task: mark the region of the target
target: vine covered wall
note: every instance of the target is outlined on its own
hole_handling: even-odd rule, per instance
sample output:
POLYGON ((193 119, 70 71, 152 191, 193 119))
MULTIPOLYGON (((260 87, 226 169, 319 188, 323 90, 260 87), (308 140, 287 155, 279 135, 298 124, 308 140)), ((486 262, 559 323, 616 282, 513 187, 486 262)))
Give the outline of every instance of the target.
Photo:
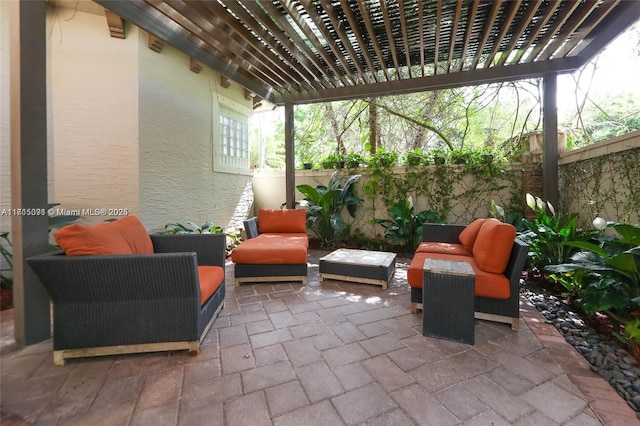
MULTIPOLYGON (((525 206, 525 195, 529 193, 542 198, 542 163, 523 154, 523 163, 479 165, 434 165, 415 167, 371 167, 340 170, 344 176, 357 173, 363 175, 357 185, 357 195, 363 199, 352 225, 352 232, 356 230, 371 237, 383 232, 382 227, 373 223, 373 219, 388 218, 387 208, 395 202, 411 197, 416 213, 425 210, 432 210, 449 223, 468 223, 478 217, 489 217, 492 200, 503 207, 506 213, 531 216, 532 211, 525 206)), ((578 213, 581 227, 589 228, 596 215, 611 221, 635 224, 640 222, 640 130, 624 136, 594 144, 588 147, 561 153, 559 159, 559 180, 560 202, 556 209, 564 213, 573 212, 578 213)), ((253 182, 254 198, 253 212, 261 208, 280 208, 285 199, 285 187, 284 170, 255 169, 253 182)), ((326 185, 334 170, 296 170, 295 184, 326 185)), ((296 190, 296 199, 301 200, 303 195, 296 190)))
POLYGON ((561 154, 559 173, 560 205, 562 211, 578 213, 581 227, 590 227, 594 217, 601 217, 609 221, 632 224, 640 224, 640 130, 623 136, 591 145, 591 146, 561 154))
MULTIPOLYGON (((359 174, 363 175, 356 185, 356 194, 363 199, 363 203, 359 206, 351 228, 369 236, 383 233, 384 229, 379 225, 373 224, 373 219, 388 218, 387 208, 396 202, 412 197, 415 213, 425 210, 432 210, 449 223, 468 223, 476 218, 490 216, 491 200, 504 207, 507 213, 522 214, 525 205, 523 189, 523 171, 525 167, 519 163, 500 165, 434 165, 418 167, 410 167, 341 169, 340 173, 346 176, 350 174, 359 174)), ((279 170, 256 170, 254 177, 254 211, 263 208, 280 208, 285 199, 284 172, 279 170)), ((296 170, 296 184, 307 184, 313 186, 326 185, 334 170, 296 170)), ((296 190, 296 199, 301 200, 303 195, 296 190)))

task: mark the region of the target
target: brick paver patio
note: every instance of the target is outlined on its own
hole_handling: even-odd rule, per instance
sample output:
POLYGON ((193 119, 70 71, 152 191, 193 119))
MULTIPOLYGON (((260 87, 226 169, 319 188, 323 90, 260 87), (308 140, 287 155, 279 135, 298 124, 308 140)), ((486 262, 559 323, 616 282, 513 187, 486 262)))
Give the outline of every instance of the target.
POLYGON ((13 340, 13 320, 11 310, 2 315, 1 399, 3 425, 24 422, 47 425, 355 425, 403 425, 422 424, 445 425, 557 425, 639 424, 634 412, 606 381, 591 371, 588 364, 532 306, 522 303, 521 331, 513 332, 508 325, 476 320, 476 344, 472 346, 421 336, 421 316, 409 313, 409 289, 406 279, 407 259, 398 259, 397 272, 387 291, 375 286, 327 280, 318 282, 318 258, 327 252, 311 251, 308 287, 297 283, 253 284, 233 287, 233 265, 227 265, 227 302, 197 357, 189 357, 185 351, 69 360, 65 366, 53 366, 51 341, 19 349, 13 340))

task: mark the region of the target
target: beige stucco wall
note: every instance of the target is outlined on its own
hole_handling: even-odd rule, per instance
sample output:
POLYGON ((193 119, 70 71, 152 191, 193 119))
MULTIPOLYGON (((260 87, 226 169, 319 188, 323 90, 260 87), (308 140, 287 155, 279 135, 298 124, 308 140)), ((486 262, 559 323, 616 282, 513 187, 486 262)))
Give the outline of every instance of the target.
POLYGON ((223 173, 214 170, 214 147, 219 143, 216 119, 218 100, 222 98, 239 105, 251 114, 251 101, 244 100, 244 89, 233 82, 229 88, 220 88, 220 76, 206 67, 198 74, 189 70, 189 57, 167 45, 158 53, 148 49, 148 33, 126 24, 126 39, 110 38, 105 17, 68 9, 50 8, 48 13, 50 70, 50 136, 51 140, 49 177, 51 181, 50 200, 61 204, 60 208, 75 210, 92 209, 107 209, 107 214, 82 217, 81 223, 98 223, 118 215, 109 214, 109 209, 120 209, 139 216, 150 231, 162 230, 166 223, 192 221, 200 224, 209 219, 217 225, 227 226, 246 185, 251 179, 251 174, 223 173))
POLYGON ((632 224, 640 224, 640 171, 638 167, 640 160, 640 130, 616 138, 596 143, 583 148, 559 154, 559 175, 560 205, 564 212, 578 212, 581 226, 590 228, 592 220, 598 216, 610 221, 632 224))
MULTIPOLYGON (((105 17, 62 8, 49 8, 47 18, 49 39, 47 46, 50 58, 49 85, 49 135, 53 142, 50 151, 49 177, 54 180, 50 193, 50 201, 60 203, 62 209, 126 209, 132 214, 139 214, 138 131, 138 65, 139 33, 135 27, 127 26, 127 39, 123 40, 110 37, 105 17)), ((114 216, 108 213, 95 216, 84 215, 82 223, 97 223, 114 216)))
MULTIPOLYGON (((514 180, 495 178, 502 188, 492 191, 474 191, 478 184, 471 175, 467 175, 453 187, 453 199, 460 202, 453 202, 447 219, 448 223, 470 223, 475 217, 488 217, 492 199, 501 206, 506 206, 510 203, 513 190, 518 191, 521 185, 520 164, 505 165, 505 169, 514 175, 514 180), (470 193, 474 195, 474 202, 472 206, 462 200, 468 199, 470 193)), ((284 202, 286 195, 284 170, 255 170, 253 186, 254 190, 254 213, 261 208, 279 209, 284 202)), ((373 219, 389 217, 384 203, 380 200, 375 201, 364 195, 363 186, 368 178, 366 168, 351 173, 358 173, 362 175, 356 186, 356 194, 365 200, 358 208, 355 219, 350 218, 345 210, 343 214, 344 219, 352 224, 351 230, 357 229, 366 235, 371 236, 384 232, 382 226, 372 223, 373 219)), ((319 185, 327 185, 333 170, 297 170, 295 174, 295 185, 307 184, 315 188, 319 185)), ((425 194, 406 194, 413 199, 415 213, 425 210, 434 210, 425 194)), ((406 172, 406 167, 395 167, 394 173, 401 178, 406 172)), ((298 201, 305 197, 296 189, 294 198, 298 201)), ((449 166, 452 173, 457 173, 461 170, 460 166, 449 166)), ((429 173, 433 170, 429 166, 424 172, 429 173)))
POLYGON ((229 88, 220 87, 220 75, 205 67, 197 74, 189 70, 189 57, 166 45, 159 54, 147 48, 147 34, 142 32, 139 51, 140 187, 140 212, 147 226, 157 230, 162 228, 166 223, 192 221, 199 225, 208 219, 225 228, 233 214, 247 182, 251 180, 251 174, 226 173, 217 171, 214 160, 214 148, 219 146, 217 115, 219 100, 224 98, 240 107, 250 114, 252 102, 244 99, 244 88, 232 82, 229 88))

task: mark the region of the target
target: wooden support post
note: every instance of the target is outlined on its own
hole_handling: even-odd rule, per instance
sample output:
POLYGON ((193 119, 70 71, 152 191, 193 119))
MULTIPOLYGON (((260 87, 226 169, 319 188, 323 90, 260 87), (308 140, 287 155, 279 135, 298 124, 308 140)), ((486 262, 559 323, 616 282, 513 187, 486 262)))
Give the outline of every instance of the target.
POLYGON ((294 152, 294 105, 291 103, 285 103, 285 179, 286 201, 286 206, 290 209, 294 208, 295 200, 295 185, 294 152))
POLYGON ((557 113, 557 74, 551 73, 543 76, 543 198, 550 203, 558 210, 559 206, 558 169, 559 165, 558 154, 558 136, 557 113))
POLYGON ((46 19, 46 4, 44 0, 9 2, 10 26, 10 95, 11 195, 12 221, 14 312, 15 324, 14 334, 18 344, 27 345, 37 343, 50 337, 50 301, 45 289, 31 269, 26 265, 25 258, 48 251, 47 185, 47 154, 46 19))

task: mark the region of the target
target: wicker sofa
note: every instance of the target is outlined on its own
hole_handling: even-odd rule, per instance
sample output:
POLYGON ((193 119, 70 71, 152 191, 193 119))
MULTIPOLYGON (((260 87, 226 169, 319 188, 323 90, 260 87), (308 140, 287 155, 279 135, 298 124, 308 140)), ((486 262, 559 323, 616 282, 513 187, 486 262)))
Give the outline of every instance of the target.
POLYGON ((235 264, 234 278, 236 287, 245 282, 261 282, 300 281, 305 285, 307 281, 307 269, 308 237, 306 233, 306 211, 302 209, 282 209, 278 210, 260 209, 257 216, 244 221, 247 238, 237 247, 233 250, 231 259, 235 264))
POLYGON ((414 314, 422 307, 423 266, 426 258, 463 261, 470 262, 475 274, 475 299, 474 308, 475 318, 507 323, 516 331, 519 327, 519 283, 527 256, 529 246, 515 237, 515 228, 496 219, 478 219, 469 225, 423 224, 423 241, 416 250, 408 271, 407 278, 411 288, 411 310, 414 314))
POLYGON ((224 304, 226 235, 149 235, 136 217, 127 217, 114 222, 88 227, 73 225, 63 228, 55 234, 57 242, 65 250, 32 257, 26 260, 42 282, 53 302, 54 346, 54 364, 63 365, 68 358, 186 349, 192 355, 198 355, 201 342, 224 304))

